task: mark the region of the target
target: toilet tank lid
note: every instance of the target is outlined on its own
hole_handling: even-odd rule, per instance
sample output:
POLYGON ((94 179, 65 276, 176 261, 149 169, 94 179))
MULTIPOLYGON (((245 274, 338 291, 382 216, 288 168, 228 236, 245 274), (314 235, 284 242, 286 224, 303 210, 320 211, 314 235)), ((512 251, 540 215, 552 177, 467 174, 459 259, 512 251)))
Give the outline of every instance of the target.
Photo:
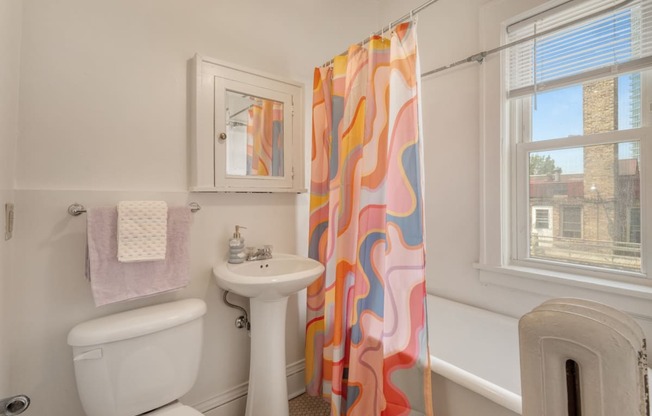
POLYGON ((86 346, 102 344, 136 337, 156 332, 186 323, 204 315, 206 311, 206 305, 204 301, 199 299, 186 299, 178 301, 161 304, 137 309, 119 313, 95 319, 78 324, 69 332, 67 341, 70 346, 86 346))

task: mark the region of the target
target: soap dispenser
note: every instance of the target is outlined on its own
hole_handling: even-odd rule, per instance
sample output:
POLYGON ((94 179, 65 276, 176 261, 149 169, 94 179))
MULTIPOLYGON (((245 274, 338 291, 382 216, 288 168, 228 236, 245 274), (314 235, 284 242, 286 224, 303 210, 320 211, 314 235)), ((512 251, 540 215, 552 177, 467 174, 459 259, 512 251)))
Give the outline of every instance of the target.
POLYGON ((232 238, 229 239, 229 255, 228 262, 233 264, 237 264, 245 262, 245 250, 244 252, 245 242, 240 233, 240 229, 246 229, 246 227, 236 225, 232 238))

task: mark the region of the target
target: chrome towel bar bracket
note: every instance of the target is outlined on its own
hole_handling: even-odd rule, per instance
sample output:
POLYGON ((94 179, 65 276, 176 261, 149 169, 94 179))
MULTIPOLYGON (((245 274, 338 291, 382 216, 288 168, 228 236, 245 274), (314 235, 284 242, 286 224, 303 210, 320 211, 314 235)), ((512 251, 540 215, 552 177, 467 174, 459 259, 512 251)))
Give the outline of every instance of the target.
MULTIPOLYGON (((78 216, 82 214, 87 212, 86 208, 81 204, 77 203, 72 203, 68 208, 68 214, 72 216, 78 216)), ((195 213, 201 209, 201 206, 196 202, 191 202, 188 204, 191 210, 191 212, 195 213)))

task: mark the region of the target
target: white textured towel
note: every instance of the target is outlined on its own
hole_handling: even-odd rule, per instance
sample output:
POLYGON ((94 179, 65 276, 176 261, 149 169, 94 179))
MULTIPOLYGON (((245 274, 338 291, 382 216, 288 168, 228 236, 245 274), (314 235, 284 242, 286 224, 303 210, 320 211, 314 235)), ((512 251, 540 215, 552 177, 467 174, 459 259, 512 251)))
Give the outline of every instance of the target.
POLYGON ((118 260, 125 263, 131 262, 165 260, 166 253, 168 208, 166 202, 162 201, 123 201, 118 203, 118 260))

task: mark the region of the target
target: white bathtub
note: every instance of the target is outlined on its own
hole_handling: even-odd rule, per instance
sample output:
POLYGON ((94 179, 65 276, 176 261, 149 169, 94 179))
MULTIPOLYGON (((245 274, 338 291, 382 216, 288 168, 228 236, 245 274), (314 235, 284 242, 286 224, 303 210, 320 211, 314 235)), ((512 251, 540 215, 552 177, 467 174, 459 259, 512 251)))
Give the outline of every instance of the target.
POLYGON ((521 414, 520 378, 518 340, 518 320, 513 318, 448 300, 432 295, 428 295, 428 321, 435 414, 449 416, 512 416, 521 414))

